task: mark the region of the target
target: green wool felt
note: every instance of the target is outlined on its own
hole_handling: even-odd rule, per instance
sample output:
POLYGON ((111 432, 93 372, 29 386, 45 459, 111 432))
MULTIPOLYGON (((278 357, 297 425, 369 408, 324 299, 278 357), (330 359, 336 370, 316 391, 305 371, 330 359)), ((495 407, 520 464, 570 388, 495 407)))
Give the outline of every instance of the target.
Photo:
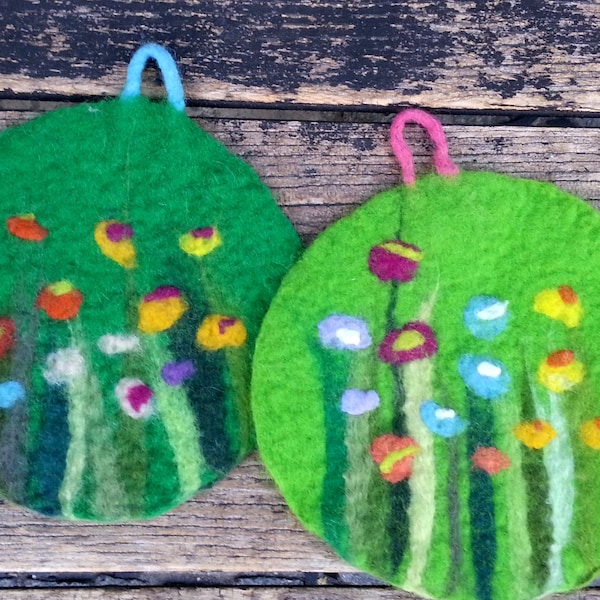
POLYGON ((250 364, 259 325, 278 284, 300 249, 297 235, 253 170, 172 106, 134 96, 52 112, 0 135, 0 490, 10 500, 50 516, 108 521, 151 517, 177 505, 224 476, 254 447, 254 436, 249 409, 250 364))
POLYGON ((287 275, 266 316, 256 346, 252 387, 253 409, 260 453, 287 501, 304 525, 330 543, 340 555, 360 568, 409 591, 433 598, 491 600, 528 599, 581 586, 597 575, 600 563, 600 501, 594 492, 600 485, 600 273, 594 259, 600 249, 600 217, 591 207, 551 185, 493 174, 466 172, 451 178, 432 175, 379 195, 323 233, 287 275))

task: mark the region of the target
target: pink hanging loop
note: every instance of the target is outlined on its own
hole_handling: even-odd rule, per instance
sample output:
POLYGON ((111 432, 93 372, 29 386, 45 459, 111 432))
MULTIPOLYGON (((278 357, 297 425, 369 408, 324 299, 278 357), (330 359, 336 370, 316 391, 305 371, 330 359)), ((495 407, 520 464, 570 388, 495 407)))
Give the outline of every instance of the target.
POLYGON ((441 124, 438 120, 420 109, 407 109, 397 115, 393 120, 390 131, 391 144, 395 155, 401 167, 403 183, 411 185, 416 181, 413 156, 403 136, 404 128, 407 122, 413 122, 424 127, 432 141, 434 146, 433 162, 437 173, 441 176, 449 177, 459 174, 459 170, 449 156, 447 141, 441 124))

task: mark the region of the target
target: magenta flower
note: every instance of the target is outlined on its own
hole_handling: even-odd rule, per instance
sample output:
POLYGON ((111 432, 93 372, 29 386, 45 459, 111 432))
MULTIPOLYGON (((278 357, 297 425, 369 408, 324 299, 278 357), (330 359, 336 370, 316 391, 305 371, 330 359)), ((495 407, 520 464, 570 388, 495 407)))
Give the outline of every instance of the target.
POLYGON ((371 249, 368 260, 368 265, 371 272, 375 275, 383 282, 392 280, 406 283, 412 280, 423 257, 423 252, 416 246, 397 240, 391 240, 375 246, 371 249))
POLYGON ((428 325, 422 322, 409 322, 400 329, 390 331, 385 337, 379 348, 378 354, 382 361, 396 365, 429 357, 433 355, 437 352, 438 346, 434 332, 428 325))

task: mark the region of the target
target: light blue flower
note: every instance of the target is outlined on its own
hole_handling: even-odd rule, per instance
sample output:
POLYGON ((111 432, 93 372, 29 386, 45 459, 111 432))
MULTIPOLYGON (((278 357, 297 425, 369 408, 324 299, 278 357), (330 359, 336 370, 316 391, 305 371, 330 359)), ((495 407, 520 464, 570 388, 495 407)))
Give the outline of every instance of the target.
POLYGON ((421 418, 426 426, 434 433, 443 437, 448 438, 453 437, 463 432, 467 426, 467 422, 458 415, 453 409, 445 408, 432 401, 422 402, 420 409, 421 418))
POLYGON ((505 330, 508 325, 508 301, 504 301, 494 297, 481 295, 471 298, 466 307, 464 313, 464 323, 473 336, 485 340, 491 340, 505 330))
POLYGON ((357 389, 348 389, 343 394, 341 400, 341 410, 346 413, 352 415, 360 415, 373 410, 379 406, 380 402, 380 398, 376 391, 372 390, 365 391, 357 389))
POLYGON ((347 350, 357 350, 364 349, 370 346, 372 342, 367 323, 363 320, 359 318, 346 315, 342 315, 334 314, 321 321, 318 325, 319 337, 324 347, 347 350))
POLYGON ((511 379, 503 363, 490 357, 466 354, 461 356, 458 362, 458 370, 460 375, 465 383, 472 391, 483 399, 492 400, 497 398, 508 391, 511 379))
POLYGON ((13 407, 18 402, 23 400, 26 394, 23 385, 16 381, 7 381, 0 384, 0 409, 8 409, 13 407))

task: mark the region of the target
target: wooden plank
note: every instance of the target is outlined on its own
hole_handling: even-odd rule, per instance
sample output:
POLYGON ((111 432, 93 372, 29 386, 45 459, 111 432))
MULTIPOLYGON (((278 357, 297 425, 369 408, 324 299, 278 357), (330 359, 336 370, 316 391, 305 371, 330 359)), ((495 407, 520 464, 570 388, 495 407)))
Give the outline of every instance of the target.
MULTIPOLYGON (((3 590, 3 600, 79 600, 351 600, 418 600, 417 596, 392 589, 358 588, 354 587, 326 588, 314 587, 306 588, 288 587, 258 588, 167 588, 127 589, 77 589, 63 590, 59 589, 45 590, 30 589, 24 590, 3 590)), ((544 600, 599 600, 600 590, 583 590, 568 594, 547 596, 544 600)))
MULTIPOLYGON (((208 573, 356 573, 354 569, 336 557, 326 545, 301 529, 256 458, 251 458, 215 488, 162 517, 142 524, 105 525, 52 521, 7 504, 0 505, 0 572, 16 574, 47 573, 142 573, 181 574, 208 573)), ((383 124, 283 121, 202 119, 202 124, 253 165, 278 196, 281 204, 307 239, 370 196, 399 182, 398 168, 387 144, 388 126, 383 124)), ((456 160, 463 168, 488 169, 555 182, 564 188, 599 203, 600 199, 600 129, 579 129, 447 126, 450 147, 456 160)), ((409 135, 420 169, 426 168, 427 146, 421 131, 411 127, 409 135)), ((0 112, 0 128, 32 118, 35 113, 14 111, 0 112)))
POLYGON ((545 0, 508 2, 481 0, 389 0, 385 2, 350 0, 340 4, 337 0, 206 0, 96 1, 56 0, 52 2, 11 2, 0 11, 0 92, 5 98, 13 95, 92 96, 117 94, 123 84, 126 61, 141 42, 154 41, 168 46, 177 57, 184 72, 187 95, 192 102, 231 102, 352 106, 396 106, 411 103, 430 108, 461 109, 503 109, 600 112, 600 4, 595 0, 545 0))

